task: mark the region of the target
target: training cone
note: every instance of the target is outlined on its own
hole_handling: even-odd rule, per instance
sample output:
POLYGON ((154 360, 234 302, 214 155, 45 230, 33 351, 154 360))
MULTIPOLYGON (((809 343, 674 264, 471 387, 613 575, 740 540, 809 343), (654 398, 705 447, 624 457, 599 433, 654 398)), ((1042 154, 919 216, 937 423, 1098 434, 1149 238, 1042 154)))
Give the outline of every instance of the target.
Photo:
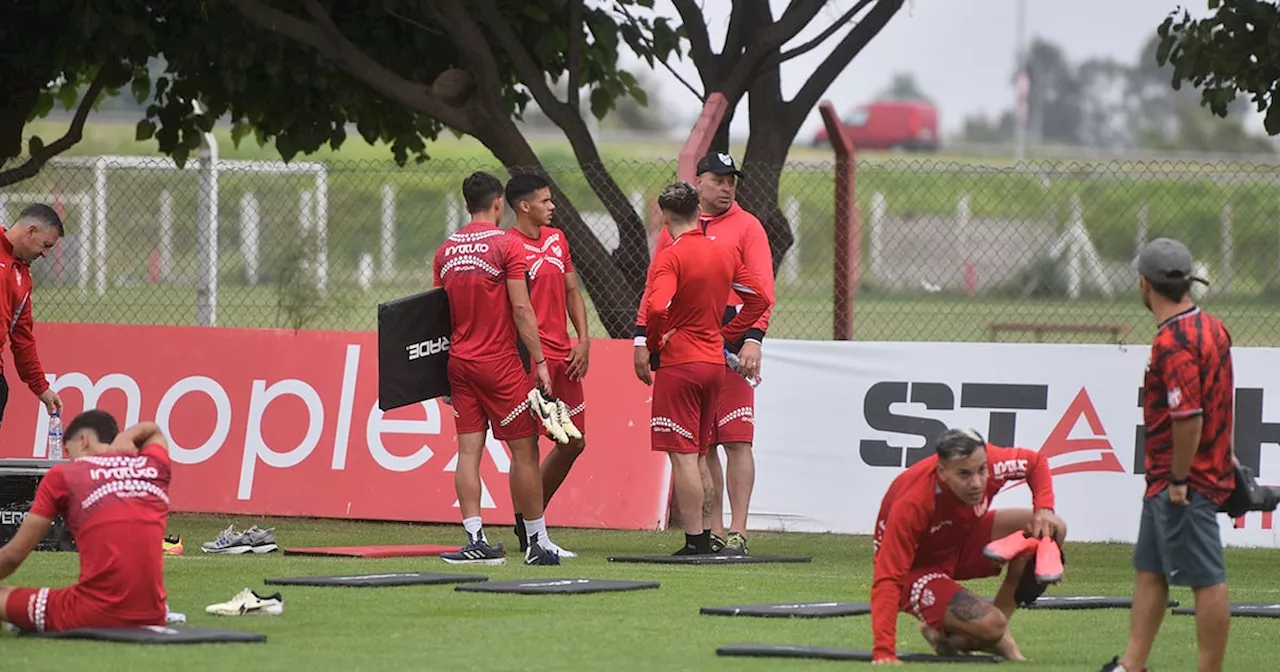
POLYGON ((1041 545, 1039 539, 1026 536, 1024 532, 1019 531, 991 542, 985 547, 983 552, 985 557, 994 562, 1005 564, 1017 557, 1033 554, 1041 545))
POLYGON ((1041 539, 1036 551, 1035 574, 1038 581, 1045 584, 1061 582, 1064 575, 1064 567, 1062 561, 1062 553, 1057 543, 1051 538, 1041 539))

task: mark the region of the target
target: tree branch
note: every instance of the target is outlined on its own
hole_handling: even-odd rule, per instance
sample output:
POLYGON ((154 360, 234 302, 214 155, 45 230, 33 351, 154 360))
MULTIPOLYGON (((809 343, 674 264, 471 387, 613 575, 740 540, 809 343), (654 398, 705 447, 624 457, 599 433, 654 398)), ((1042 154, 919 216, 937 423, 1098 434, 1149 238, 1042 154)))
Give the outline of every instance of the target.
POLYGON ((567 74, 568 78, 567 97, 567 106, 574 110, 580 109, 580 90, 582 38, 582 6, 583 0, 570 0, 569 42, 567 56, 567 74))
MULTIPOLYGON (((701 102, 705 102, 706 96, 700 92, 681 75, 673 69, 665 59, 657 61, 666 69, 701 102)), ((632 25, 638 28, 639 23, 630 13, 625 4, 620 4, 618 8, 632 25)), ((641 34, 640 39, 652 50, 654 46, 652 41, 641 34)), ((695 60, 695 68, 699 64, 695 60)))
POLYGON ((718 60, 726 65, 733 64, 727 75, 716 87, 728 100, 731 105, 737 104, 761 70, 763 64, 770 56, 776 54, 783 44, 797 34, 820 10, 824 2, 820 0, 794 0, 779 19, 765 27, 754 25, 749 18, 769 14, 767 0, 754 3, 739 2, 730 21, 730 34, 727 38, 725 51, 721 53, 718 60), (740 41, 744 45, 742 54, 728 50, 735 41, 740 41), (737 37, 733 35, 735 24, 740 26, 737 37))
POLYGON ((469 7, 458 0, 423 0, 423 4, 443 25, 447 26, 451 41, 470 65, 476 78, 477 90, 481 95, 490 98, 492 103, 498 101, 505 86, 488 40, 479 26, 468 11, 469 7))
POLYGON ((5 187, 30 178, 36 175, 50 159, 66 151, 82 140, 84 126, 93 106, 105 88, 109 79, 108 71, 119 66, 111 63, 99 69, 81 101, 66 133, 57 140, 35 152, 23 163, 9 170, 0 171, 0 187, 5 187))
POLYGON ((780 48, 805 28, 817 15, 825 4, 825 0, 793 0, 789 4, 781 17, 767 28, 748 46, 747 51, 758 50, 765 52, 772 52, 780 48))
MULTIPOLYGON (((484 21, 493 32, 502 49, 507 52, 521 81, 530 91, 538 105, 551 120, 564 130, 568 131, 570 126, 581 125, 585 132, 586 127, 582 119, 581 112, 576 106, 571 107, 557 97, 548 84, 545 72, 540 68, 533 57, 520 41, 518 36, 508 20, 502 14, 494 0, 472 0, 484 21)), ((568 89, 572 92, 575 84, 571 82, 568 89)))
POLYGON ((858 22, 813 73, 792 100, 787 104, 789 121, 795 123, 812 109, 838 76, 858 53, 883 29, 888 22, 902 8, 903 0, 877 0, 875 5, 862 20, 858 22))
MULTIPOLYGON (((776 60, 777 64, 790 60, 812 50, 827 40, 842 27, 851 21, 858 14, 875 0, 860 0, 854 6, 816 37, 808 42, 793 49, 781 53, 776 60)), ((772 60, 769 65, 773 64, 772 60)))
POLYGON ((711 49, 709 36, 703 13, 694 0, 672 0, 680 18, 690 44, 690 56, 703 82, 705 90, 710 91, 718 88, 719 74, 715 54, 711 49))
POLYGON ((282 35, 312 48, 352 76, 390 100, 411 109, 428 115, 464 133, 470 133, 474 127, 470 118, 462 111, 446 104, 431 92, 430 86, 405 79, 371 58, 342 35, 324 9, 314 0, 306 0, 305 4, 310 15, 323 17, 321 25, 304 20, 266 5, 259 0, 229 0, 230 4, 245 18, 259 27, 282 35))

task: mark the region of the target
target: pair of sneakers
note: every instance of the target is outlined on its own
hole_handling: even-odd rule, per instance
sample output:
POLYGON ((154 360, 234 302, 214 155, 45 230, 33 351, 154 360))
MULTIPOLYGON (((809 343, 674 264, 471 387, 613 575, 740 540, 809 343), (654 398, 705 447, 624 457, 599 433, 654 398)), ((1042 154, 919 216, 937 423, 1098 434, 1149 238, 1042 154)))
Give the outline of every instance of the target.
POLYGON ((1042 539, 1030 536, 1021 530, 987 544, 983 552, 985 557, 992 561, 1003 565, 1017 557, 1032 556, 1030 569, 1036 581, 1043 585, 1061 582, 1064 576, 1063 554, 1059 546, 1053 538, 1047 537, 1042 539))
POLYGON ((233 524, 224 530, 212 541, 202 543, 202 551, 206 553, 225 554, 242 554, 250 552, 260 554, 269 553, 279 549, 274 536, 274 528, 260 529, 256 524, 243 531, 237 531, 233 524))
MULTIPOLYGON (((529 545, 527 530, 522 516, 517 516, 513 530, 516 537, 519 541, 520 549, 521 553, 527 553, 529 545)), ((540 544, 545 548, 554 552, 562 558, 576 558, 577 554, 560 547, 549 538, 545 533, 540 544)))
POLYGON ((584 436, 572 421, 570 410, 564 402, 535 387, 528 394, 529 406, 535 418, 539 420, 550 437, 559 444, 567 444, 572 439, 580 439, 584 436))
MULTIPOLYGON (((489 566, 506 564, 506 547, 499 541, 496 546, 490 545, 482 533, 469 538, 469 543, 459 551, 442 553, 440 557, 445 563, 463 565, 484 565, 489 566)), ((534 538, 535 543, 529 545, 524 550, 524 564, 531 566, 548 566, 561 564, 560 554, 545 547, 534 538)))

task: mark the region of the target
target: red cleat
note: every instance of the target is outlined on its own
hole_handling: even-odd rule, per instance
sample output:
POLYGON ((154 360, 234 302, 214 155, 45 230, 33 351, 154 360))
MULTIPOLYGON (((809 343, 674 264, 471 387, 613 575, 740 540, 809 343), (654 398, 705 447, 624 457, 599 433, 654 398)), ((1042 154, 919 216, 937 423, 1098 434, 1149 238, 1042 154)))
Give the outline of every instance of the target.
POLYGON ((983 553, 985 557, 994 562, 1004 564, 1015 558, 1034 553, 1040 545, 1040 540, 1033 537, 1027 537, 1021 530, 1000 539, 991 542, 984 549, 983 553))
POLYGON ((1061 582, 1064 575, 1064 567, 1062 561, 1062 553, 1060 548, 1052 538, 1046 538, 1041 541, 1036 552, 1035 569, 1035 578, 1041 583, 1045 584, 1061 582))

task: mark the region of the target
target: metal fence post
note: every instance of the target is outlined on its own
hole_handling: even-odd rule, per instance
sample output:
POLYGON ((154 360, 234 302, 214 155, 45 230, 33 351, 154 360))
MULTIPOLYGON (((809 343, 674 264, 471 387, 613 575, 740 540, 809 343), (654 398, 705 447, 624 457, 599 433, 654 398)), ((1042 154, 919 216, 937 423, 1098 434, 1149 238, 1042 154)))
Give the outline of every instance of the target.
POLYGON ((210 133, 204 133, 198 155, 199 159, 197 205, 198 230, 197 235, 197 288, 196 325, 201 326, 217 326, 218 251, 218 146, 216 138, 210 133))

